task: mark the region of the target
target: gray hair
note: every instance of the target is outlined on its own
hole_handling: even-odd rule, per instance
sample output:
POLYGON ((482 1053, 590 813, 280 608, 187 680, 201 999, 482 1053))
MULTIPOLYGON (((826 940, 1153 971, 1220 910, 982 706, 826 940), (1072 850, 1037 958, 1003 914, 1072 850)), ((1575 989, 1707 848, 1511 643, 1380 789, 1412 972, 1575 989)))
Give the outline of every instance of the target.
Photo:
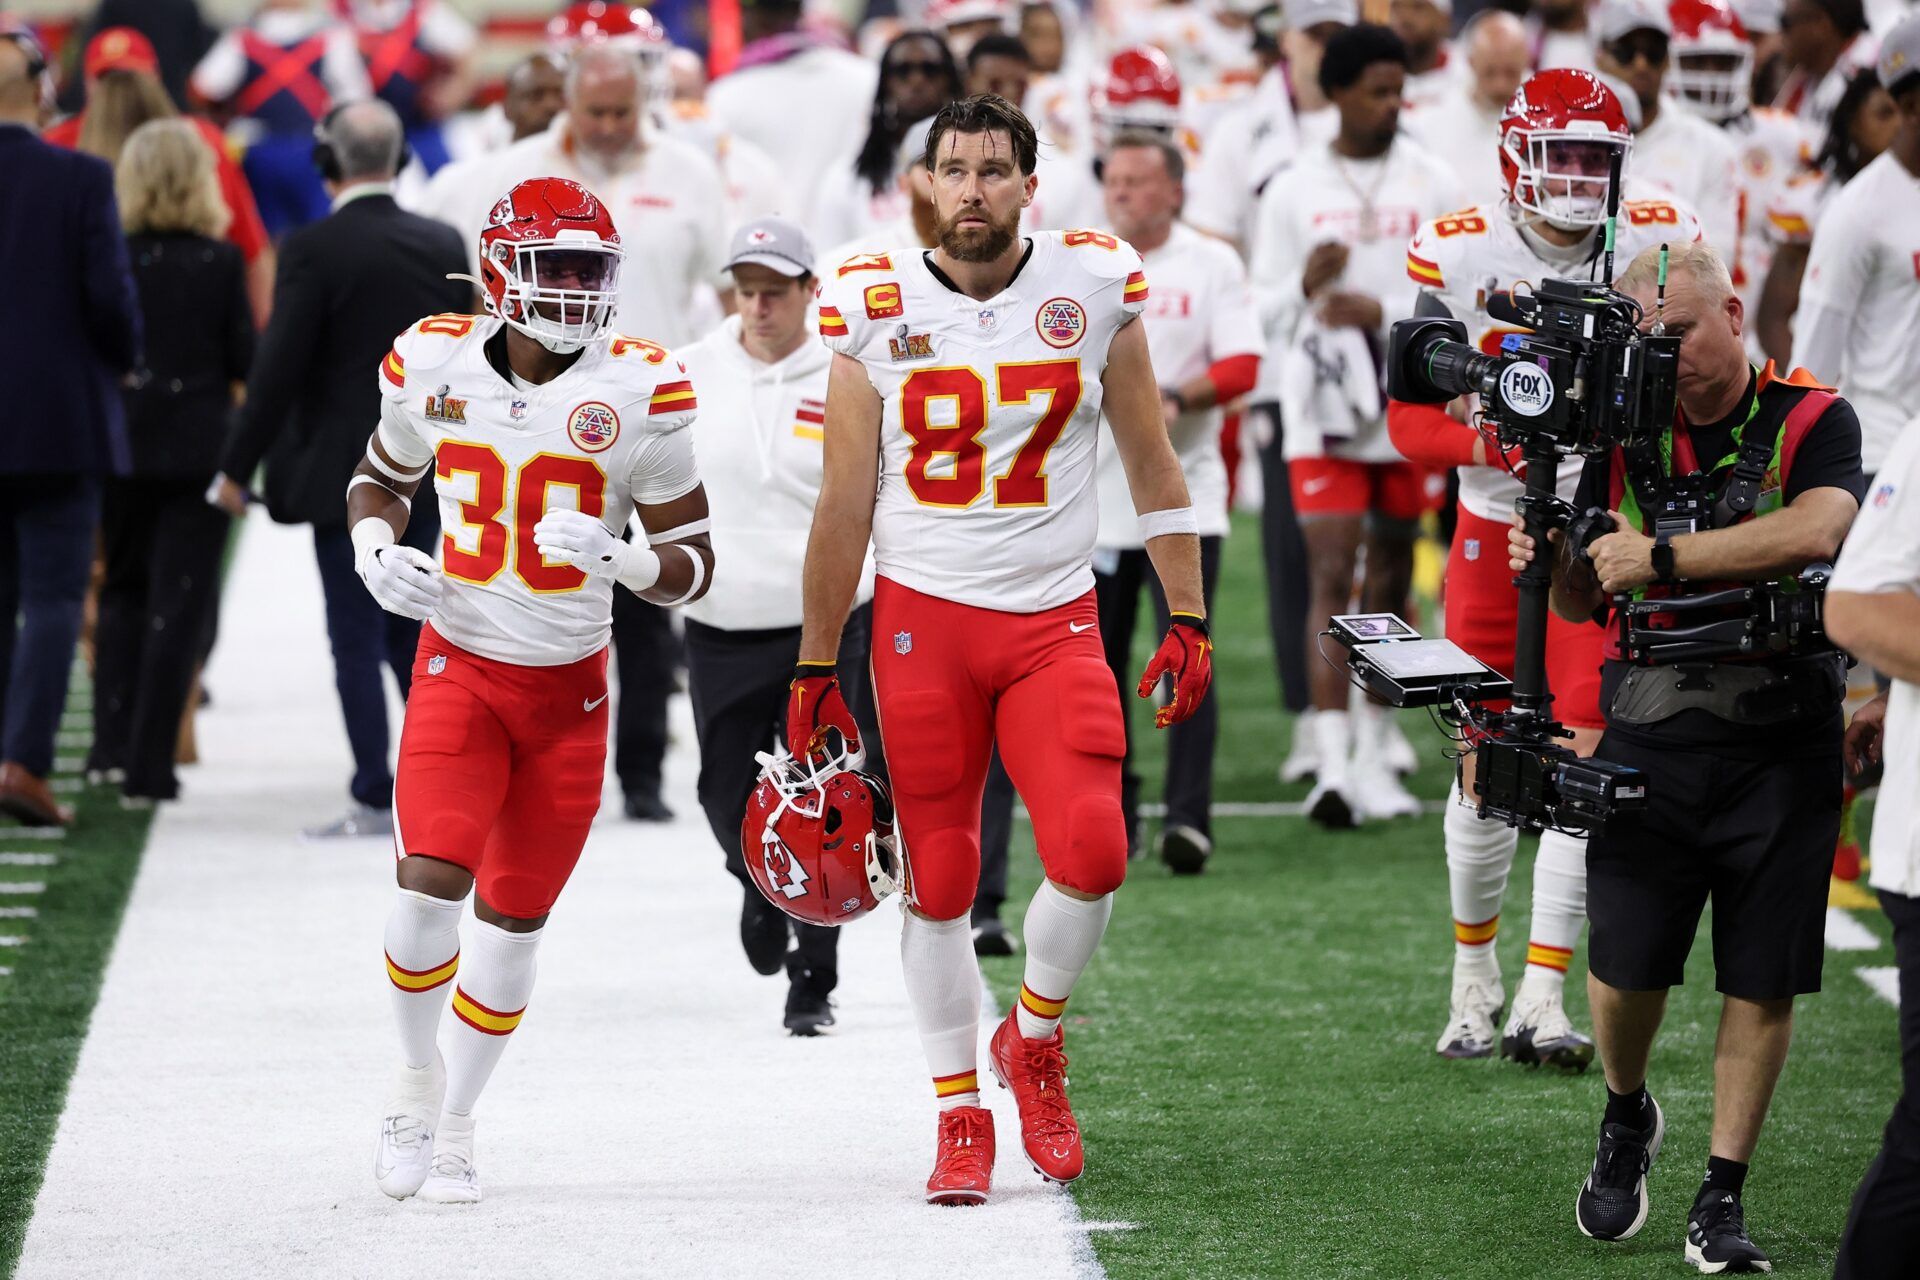
POLYGON ((404 149, 404 131, 399 116, 389 104, 379 99, 365 99, 348 103, 336 109, 325 123, 326 139, 333 149, 341 181, 373 177, 390 178, 397 175, 404 149))
MULTIPOLYGON (((1669 280, 1675 271, 1685 271, 1710 307, 1718 308, 1735 294, 1729 271, 1719 254, 1702 240, 1667 245, 1669 280)), ((1661 247, 1655 246, 1642 251, 1615 280, 1615 288, 1624 293, 1653 292, 1658 286, 1661 247)))
POLYGON ((608 42, 599 42, 582 46, 573 54, 567 69, 565 93, 569 102, 573 99, 582 81, 590 77, 631 76, 637 91, 645 91, 645 75, 640 59, 635 53, 608 42))

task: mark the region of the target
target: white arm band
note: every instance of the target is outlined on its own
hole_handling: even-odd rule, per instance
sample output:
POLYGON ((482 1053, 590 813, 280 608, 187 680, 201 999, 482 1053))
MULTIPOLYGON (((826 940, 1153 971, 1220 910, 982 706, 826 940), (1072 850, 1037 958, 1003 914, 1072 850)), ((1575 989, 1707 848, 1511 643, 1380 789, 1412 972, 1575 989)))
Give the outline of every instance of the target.
POLYGON ((709 532, 710 526, 710 518, 704 518, 659 533, 647 532, 647 540, 650 545, 655 546, 678 541, 709 532))
POLYGON ((1138 518, 1143 542, 1161 536, 1183 534, 1198 535, 1197 519, 1191 506, 1141 513, 1138 518))
POLYGON ((692 568, 691 584, 688 589, 681 597, 666 603, 665 607, 672 607, 684 604, 698 595, 704 585, 706 577, 706 569, 704 559, 695 548, 683 545, 678 548, 689 558, 692 568))
POLYGON ((356 474, 350 480, 347 491, 349 496, 355 487, 363 484, 380 488, 386 495, 399 501, 411 512, 411 504, 409 499, 396 493, 380 482, 377 478, 363 474, 356 474))
POLYGON ((650 548, 633 543, 618 543, 626 549, 622 567, 615 580, 634 593, 638 594, 650 589, 658 582, 662 568, 660 557, 650 548))
POLYGON ((397 541, 392 526, 383 517, 369 516, 357 521, 350 530, 350 539, 354 548, 356 565, 372 549, 392 545, 397 541))
POLYGON ((366 451, 366 460, 379 472, 397 483, 410 483, 418 481, 424 477, 431 464, 424 465, 412 471, 402 471, 391 465, 378 453, 370 437, 366 451))

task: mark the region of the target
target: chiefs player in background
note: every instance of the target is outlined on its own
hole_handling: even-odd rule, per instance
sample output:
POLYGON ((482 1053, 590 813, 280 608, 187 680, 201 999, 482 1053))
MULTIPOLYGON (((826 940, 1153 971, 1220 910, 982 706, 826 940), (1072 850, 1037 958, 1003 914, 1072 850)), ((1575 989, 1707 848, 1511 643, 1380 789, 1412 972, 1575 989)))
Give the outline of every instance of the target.
POLYGON ((1078 1129, 1066 1097, 1061 1012, 1104 932, 1128 857, 1119 781, 1124 740, 1117 690, 1102 648, 1090 561, 1097 524, 1094 472, 1097 430, 1103 411, 1127 473, 1146 546, 1169 602, 1172 623, 1138 688, 1142 697, 1170 673, 1173 699, 1155 717, 1161 727, 1189 717, 1207 690, 1211 668, 1196 517, 1163 418, 1140 313, 1148 293, 1136 252, 1099 232, 1018 234, 1036 187, 1034 126, 1005 99, 978 95, 946 106, 934 119, 924 160, 932 175, 939 246, 857 256, 825 272, 819 324, 835 356, 829 382, 823 482, 805 561, 803 638, 789 705, 788 739, 797 756, 819 749, 833 728, 854 741, 858 731, 835 684, 835 657, 871 536, 876 566, 873 670, 908 873, 902 968, 941 1109, 930 1203, 980 1203, 988 1194, 995 1148, 991 1114, 979 1104, 975 1058, 981 994, 968 917, 978 878, 980 797, 993 746, 1028 803, 1046 876, 1024 920, 1028 957, 1019 1002, 991 1039, 990 1068, 1018 1099, 1025 1155, 1043 1177, 1066 1183, 1084 1168, 1078 1129))
MULTIPOLYGON (((1590 72, 1561 68, 1536 73, 1516 92, 1501 121, 1499 160, 1507 195, 1424 223, 1408 247, 1407 271, 1422 291, 1418 314, 1449 314, 1465 323, 1470 342, 1491 354, 1514 329, 1497 322, 1487 311, 1488 297, 1545 278, 1599 279, 1611 157, 1632 150, 1628 121, 1616 96, 1590 72)), ((1411 460, 1460 468, 1459 512, 1446 575, 1445 615, 1447 636, 1498 671, 1513 671, 1518 598, 1501 549, 1521 485, 1512 469, 1519 464, 1462 421, 1471 406, 1435 407, 1391 402, 1387 417, 1394 444, 1411 460)), ((1468 755, 1443 819, 1456 947, 1449 1018, 1436 1049, 1449 1059, 1491 1056, 1505 996, 1495 948, 1500 908, 1518 839, 1517 830, 1477 814, 1463 802, 1473 795, 1474 759, 1468 755)), ((1586 911, 1585 839, 1552 830, 1541 835, 1536 863, 1526 971, 1498 1046, 1503 1057, 1583 1071, 1593 1056, 1592 1041, 1572 1027, 1562 1005, 1565 977, 1586 911)), ((1575 750, 1590 755, 1603 728, 1599 705, 1602 627, 1550 618, 1546 650, 1553 714, 1573 730, 1575 750)), ((1616 259, 1622 265, 1647 246, 1698 239, 1700 226, 1692 214, 1665 199, 1626 200, 1620 207, 1616 259)), ((1557 479, 1562 498, 1571 499, 1581 468, 1577 457, 1563 466, 1557 479)))
POLYGON ((607 650, 615 585, 665 606, 698 600, 712 579, 707 500, 696 473, 689 430, 696 401, 682 366, 660 346, 611 332, 622 250, 610 216, 595 196, 569 180, 542 177, 521 183, 497 203, 479 239, 487 316, 433 315, 402 334, 381 366, 382 419, 347 490, 348 520, 362 578, 385 609, 424 621, 396 775, 394 818, 399 892, 384 937, 403 1060, 376 1147, 376 1181, 389 1196, 468 1204, 482 1196, 474 1161, 473 1105, 528 1004, 543 923, 578 858, 599 804, 608 738, 607 650), (399 544, 415 488, 432 467, 445 531, 440 562, 399 544), (476 916, 464 965, 457 924, 470 889, 476 916), (647 542, 624 543, 618 534, 637 510, 647 542), (450 993, 456 1018, 442 1046, 436 1033, 450 993))

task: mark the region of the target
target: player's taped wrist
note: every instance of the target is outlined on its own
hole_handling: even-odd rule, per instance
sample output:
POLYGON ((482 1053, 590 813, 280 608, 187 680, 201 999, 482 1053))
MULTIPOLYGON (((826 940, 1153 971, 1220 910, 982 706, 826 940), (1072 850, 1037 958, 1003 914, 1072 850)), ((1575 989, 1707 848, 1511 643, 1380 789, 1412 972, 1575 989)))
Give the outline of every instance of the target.
POLYGON ((358 521, 350 528, 350 540, 354 550, 354 563, 361 576, 365 577, 367 563, 375 552, 384 547, 394 545, 397 540, 392 527, 386 519, 376 516, 367 516, 358 521))
POLYGON ((612 554, 617 566, 614 580, 622 586, 637 594, 647 591, 657 584, 663 570, 660 555, 649 547, 627 542, 617 542, 612 554))
POLYGON ((1140 514, 1138 518, 1143 542, 1161 536, 1183 534, 1198 536, 1198 522, 1193 509, 1190 505, 1177 508, 1169 508, 1140 514))

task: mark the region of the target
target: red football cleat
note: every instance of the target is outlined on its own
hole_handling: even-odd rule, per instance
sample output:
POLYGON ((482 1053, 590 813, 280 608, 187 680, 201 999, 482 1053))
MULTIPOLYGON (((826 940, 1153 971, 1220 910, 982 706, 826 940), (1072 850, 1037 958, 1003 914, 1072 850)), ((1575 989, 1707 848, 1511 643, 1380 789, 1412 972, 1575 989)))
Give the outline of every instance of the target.
POLYGON ((927 1185, 927 1202, 931 1204, 968 1205, 984 1203, 988 1197, 995 1154, 994 1118, 985 1107, 958 1107, 940 1114, 936 1163, 927 1185))
POLYGON ((1067 1184, 1081 1175, 1084 1165, 1080 1134, 1065 1091, 1067 1060, 1063 1052, 1063 1034, 1059 1026, 1047 1040, 1029 1040, 1020 1033, 1015 1012, 1010 1012, 990 1041, 989 1065, 999 1083, 1013 1092, 1021 1119, 1023 1149, 1031 1165, 1044 1179, 1067 1184))

